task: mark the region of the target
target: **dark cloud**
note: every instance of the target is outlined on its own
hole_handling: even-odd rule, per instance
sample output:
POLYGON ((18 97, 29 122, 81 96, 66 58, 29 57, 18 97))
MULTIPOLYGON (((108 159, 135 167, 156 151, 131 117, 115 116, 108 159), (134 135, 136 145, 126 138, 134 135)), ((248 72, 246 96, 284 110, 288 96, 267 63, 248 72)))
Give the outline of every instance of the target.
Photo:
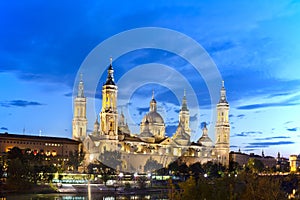
POLYGON ((291 137, 287 136, 275 136, 273 137, 259 138, 254 139, 257 140, 267 140, 280 139, 288 139, 291 137))
MULTIPOLYGON (((262 72, 250 68, 246 70, 233 70, 228 71, 228 75, 225 71, 223 74, 224 80, 226 80, 225 85, 227 90, 227 94, 229 103, 250 97, 250 98, 258 96, 274 95, 283 94, 287 95, 299 91, 300 80, 286 80, 278 79, 274 77, 265 76, 262 72), (252 81, 240 81, 243 80, 248 80, 249 74, 255 74, 251 80, 252 81), (244 90, 240 90, 241 87, 244 90), (235 77, 239 77, 238 79, 235 77)), ((273 103, 265 103, 253 104, 238 106, 237 109, 244 110, 248 110, 268 107, 291 106, 295 105, 299 105, 299 97, 293 97, 286 100, 281 101, 273 103)))
POLYGON ((288 128, 285 130, 289 131, 294 132, 298 130, 298 128, 296 127, 292 128, 288 128))
POLYGON ((241 119, 245 117, 245 114, 241 114, 239 115, 236 116, 241 119))
POLYGON ((141 108, 137 108, 137 110, 139 114, 140 115, 141 115, 148 112, 149 111, 149 107, 139 107, 141 108))
POLYGON ((247 146, 244 147, 246 148, 268 148, 266 147, 281 145, 293 144, 296 142, 290 141, 279 141, 277 142, 257 142, 249 143, 249 145, 247 146))
POLYGON ((0 130, 4 130, 7 131, 9 129, 5 127, 1 127, 0 130))
POLYGON ((229 114, 229 118, 231 118, 235 116, 233 114, 229 114))
POLYGON ((198 117, 197 118, 197 114, 196 114, 190 117, 190 119, 191 123, 193 121, 197 121, 198 117))
POLYGON ((237 107, 237 109, 244 110, 249 110, 262 108, 273 107, 282 107, 291 106, 298 105, 298 103, 287 103, 281 102, 283 103, 268 103, 254 104, 242 106, 237 107))
POLYGON ((33 101, 19 100, 12 100, 10 101, 4 101, 0 102, 0 106, 5 107, 20 107, 35 106, 39 106, 44 105, 44 104, 37 102, 33 101))
POLYGON ((206 50, 211 53, 217 53, 215 52, 225 51, 233 48, 237 46, 236 45, 233 41, 220 41, 218 42, 213 42, 208 46, 207 44, 206 50))
POLYGON ((234 145, 230 145, 230 148, 238 148, 238 146, 234 145))
POLYGON ((73 93, 71 92, 67 93, 65 93, 64 96, 68 97, 72 97, 73 95, 73 93))
POLYGON ((289 92, 285 92, 287 93, 277 93, 269 95, 268 98, 270 98, 282 96, 287 96, 293 93, 289 92))
POLYGON ((244 150, 243 148, 243 151, 248 152, 252 152, 258 149, 250 148, 246 148, 246 146, 244 150))
POLYGON ((237 137, 246 137, 252 135, 262 134, 262 132, 260 131, 250 131, 246 132, 242 132, 237 134, 235 134, 231 137, 239 136, 237 137))

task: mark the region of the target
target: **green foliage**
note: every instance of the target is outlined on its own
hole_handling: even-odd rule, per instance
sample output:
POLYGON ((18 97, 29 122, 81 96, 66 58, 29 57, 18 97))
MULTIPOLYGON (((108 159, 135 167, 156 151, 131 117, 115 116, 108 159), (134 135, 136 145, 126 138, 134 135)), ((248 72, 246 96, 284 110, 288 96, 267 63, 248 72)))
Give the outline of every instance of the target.
POLYGON ((100 163, 90 163, 87 168, 88 169, 88 173, 93 174, 101 174, 102 181, 103 181, 106 186, 106 182, 112 177, 110 176, 116 173, 116 170, 105 165, 103 163, 99 162, 100 163))
POLYGON ((9 189, 16 190, 25 190, 30 188, 39 181, 50 182, 54 177, 50 175, 58 170, 53 165, 49 165, 45 160, 45 155, 39 154, 34 154, 28 150, 24 150, 24 154, 20 148, 14 147, 8 153, 7 158, 7 162, 8 166, 7 171, 8 175, 7 180, 7 185, 9 189))
POLYGON ((262 161, 259 160, 254 158, 250 158, 248 161, 247 166, 253 174, 254 173, 258 173, 262 172, 264 168, 264 163, 263 165, 262 161))
POLYGON ((82 148, 81 147, 80 151, 76 150, 75 152, 70 151, 69 154, 69 159, 67 163, 68 166, 72 167, 74 171, 78 171, 78 167, 81 165, 83 160, 84 160, 85 154, 82 148))
POLYGON ((229 176, 228 174, 222 177, 216 178, 200 176, 197 182, 195 178, 191 177, 185 182, 178 183, 178 187, 170 181, 169 186, 169 195, 169 199, 187 199, 191 200, 196 199, 228 200, 240 199, 247 200, 257 199, 259 200, 284 199, 286 192, 282 189, 283 177, 281 176, 260 176, 253 174, 247 173, 243 173, 236 176, 229 176))

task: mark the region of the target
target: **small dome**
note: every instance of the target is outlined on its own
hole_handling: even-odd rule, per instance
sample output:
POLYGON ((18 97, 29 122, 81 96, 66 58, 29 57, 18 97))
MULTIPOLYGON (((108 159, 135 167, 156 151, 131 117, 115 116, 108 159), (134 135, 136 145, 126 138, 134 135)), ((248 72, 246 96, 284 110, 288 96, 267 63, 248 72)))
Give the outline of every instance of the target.
POLYGON ((205 146, 212 146, 212 140, 207 136, 202 136, 198 141, 198 143, 200 143, 205 146))
POLYGON ((144 116, 143 121, 142 119, 142 123, 146 123, 147 120, 150 123, 158 123, 163 124, 164 122, 164 121, 161 115, 155 111, 152 111, 150 112, 144 116))

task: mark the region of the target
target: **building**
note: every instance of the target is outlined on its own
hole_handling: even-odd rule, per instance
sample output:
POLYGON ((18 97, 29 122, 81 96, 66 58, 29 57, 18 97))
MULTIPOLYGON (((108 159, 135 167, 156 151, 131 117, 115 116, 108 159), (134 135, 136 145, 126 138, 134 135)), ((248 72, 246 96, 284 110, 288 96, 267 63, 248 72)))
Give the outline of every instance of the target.
POLYGON ((295 172, 299 171, 300 167, 300 155, 296 156, 298 155, 290 155, 289 159, 290 167, 290 172, 295 172))
POLYGON ((269 168, 276 167, 277 163, 277 161, 274 157, 270 156, 265 156, 263 152, 261 156, 253 153, 248 154, 240 152, 232 152, 234 151, 230 152, 230 160, 237 163, 241 166, 243 167, 247 166, 249 160, 251 159, 255 159, 260 161, 263 163, 264 167, 269 168))
POLYGON ((114 70, 111 61, 107 71, 108 72, 106 81, 102 87, 102 106, 101 111, 94 124, 94 131, 90 134, 86 134, 86 127, 87 123, 86 116, 86 101, 84 95, 82 77, 79 83, 78 90, 78 94, 74 101, 73 134, 73 139, 81 140, 86 151, 86 161, 89 163, 98 160, 109 166, 123 171, 138 172, 146 172, 145 167, 149 161, 154 160, 158 163, 157 167, 160 166, 166 167, 169 163, 179 158, 190 164, 196 162, 204 163, 210 161, 218 162, 226 166, 229 164, 229 142, 230 136, 229 113, 229 105, 226 99, 226 92, 223 81, 221 91, 220 100, 217 106, 217 119, 215 128, 216 138, 215 146, 207 133, 208 131, 206 125, 202 130, 202 135, 197 142, 191 142, 190 118, 185 91, 182 99, 182 103, 179 115, 179 122, 176 131, 172 137, 166 137, 165 132, 166 126, 163 118, 157 111, 157 103, 153 92, 149 107, 149 111, 143 118, 140 124, 140 133, 136 134, 131 133, 127 124, 123 112, 119 116, 117 108, 118 106, 117 100, 118 88, 114 80, 114 70), (106 152, 115 152, 115 154, 109 154, 106 152), (107 159, 111 156, 111 160, 107 159), (118 158, 115 157, 120 154, 118 158))
POLYGON ((36 136, 24 135, 4 133, 0 133, 0 156, 3 156, 14 147, 17 147, 23 151, 29 151, 36 155, 37 153, 42 154, 52 160, 52 163, 57 164, 61 161, 68 161, 68 156, 69 158, 70 153, 75 153, 75 151, 79 152, 81 142, 67 138, 54 137, 40 136, 36 136))

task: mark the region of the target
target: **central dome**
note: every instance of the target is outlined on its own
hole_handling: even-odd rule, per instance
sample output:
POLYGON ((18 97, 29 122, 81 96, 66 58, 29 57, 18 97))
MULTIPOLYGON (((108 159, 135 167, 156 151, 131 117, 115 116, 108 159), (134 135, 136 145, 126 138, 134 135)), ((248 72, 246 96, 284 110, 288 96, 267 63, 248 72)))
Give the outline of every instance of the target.
MULTIPOLYGON (((152 99, 150 102, 150 107, 149 111, 143 118, 140 125, 140 131, 143 132, 145 131, 145 128, 149 130, 155 138, 155 141, 159 141, 165 137, 165 126, 164 121, 162 117, 157 111, 156 101, 154 98, 154 92, 152 98, 152 99)), ((142 136, 144 135, 146 134, 142 134, 142 136)))
POLYGON ((164 122, 164 121, 161 115, 155 111, 152 111, 150 112, 144 116, 142 122, 146 123, 144 122, 148 121, 150 123, 156 123, 163 124, 164 122))

